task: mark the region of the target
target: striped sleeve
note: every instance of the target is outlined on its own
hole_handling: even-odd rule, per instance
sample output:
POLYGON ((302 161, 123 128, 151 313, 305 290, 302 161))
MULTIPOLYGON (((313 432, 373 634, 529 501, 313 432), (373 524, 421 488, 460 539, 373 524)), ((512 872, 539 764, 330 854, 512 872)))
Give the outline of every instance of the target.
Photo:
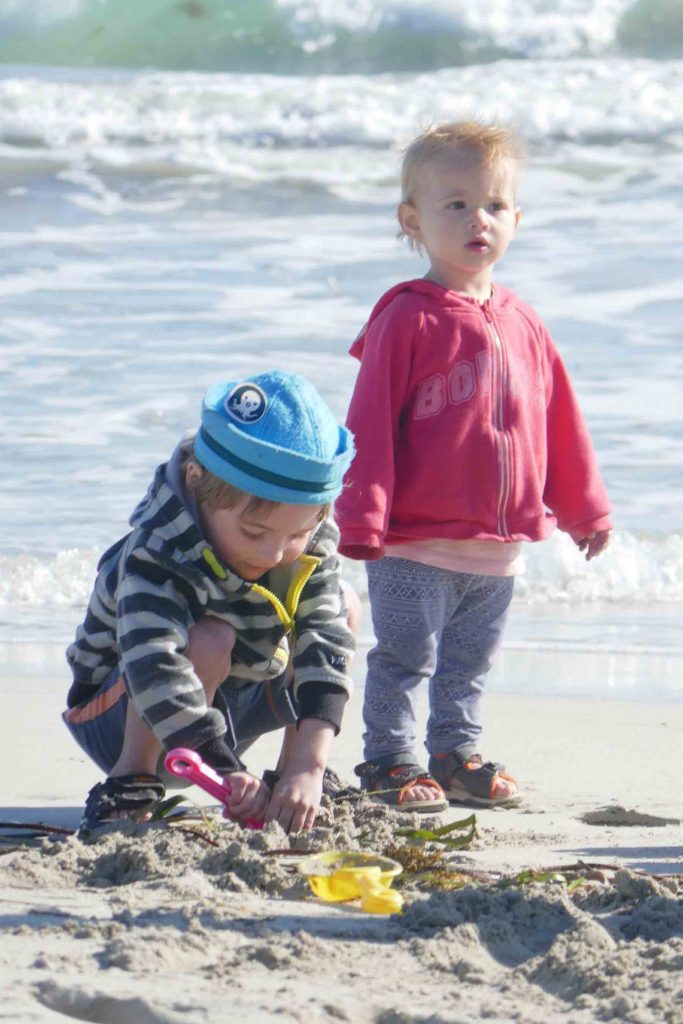
POLYGON ((145 548, 138 548, 129 556, 118 588, 117 625, 120 661, 130 697, 138 713, 167 750, 175 746, 186 746, 193 749, 226 735, 226 722, 220 711, 207 706, 203 687, 187 655, 189 627, 193 621, 190 609, 192 587, 177 575, 172 576, 145 548))
POLYGON ((328 520, 323 523, 315 538, 314 546, 309 552, 320 558, 320 563, 305 586, 297 609, 293 658, 294 674, 293 693, 301 705, 300 718, 319 718, 330 722, 339 730, 345 705, 352 690, 352 682, 349 672, 350 663, 355 649, 355 642, 349 624, 341 583, 340 561, 337 552, 338 531, 335 524, 328 520))

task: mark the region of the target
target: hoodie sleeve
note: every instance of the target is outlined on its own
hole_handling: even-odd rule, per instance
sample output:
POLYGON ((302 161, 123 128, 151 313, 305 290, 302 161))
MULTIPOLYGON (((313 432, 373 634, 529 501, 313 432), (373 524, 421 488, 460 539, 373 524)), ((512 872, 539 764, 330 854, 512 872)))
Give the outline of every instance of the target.
POLYGON ((548 458, 544 502, 557 518, 559 528, 569 533, 576 542, 592 531, 611 529, 611 506, 599 471, 590 436, 565 366, 551 338, 544 329, 544 339, 546 347, 546 391, 548 458))
POLYGON ((321 560, 305 586, 297 609, 293 657, 294 675, 293 692, 300 705, 299 719, 313 718, 328 721, 339 731, 345 706, 351 691, 350 662, 355 649, 355 641, 348 623, 348 616, 341 586, 340 560, 337 553, 338 531, 334 523, 328 520, 321 525, 310 552, 321 560))
POLYGON ((394 492, 395 470, 395 452, 399 437, 400 417, 407 396, 411 366, 411 344, 422 316, 397 298, 371 320, 360 342, 353 344, 352 353, 361 357, 361 363, 350 404, 346 423, 355 438, 356 455, 345 478, 344 489, 335 504, 335 517, 341 532, 340 554, 353 558, 369 560, 382 557, 394 492))
POLYGON ((129 696, 135 709, 166 750, 179 746, 198 750, 211 766, 223 773, 241 769, 243 765, 228 742, 225 719, 220 711, 207 706, 203 686, 186 654, 189 626, 193 620, 190 613, 191 585, 185 586, 181 577, 173 576, 144 548, 138 548, 128 556, 118 590, 117 611, 117 634, 121 667, 129 696))

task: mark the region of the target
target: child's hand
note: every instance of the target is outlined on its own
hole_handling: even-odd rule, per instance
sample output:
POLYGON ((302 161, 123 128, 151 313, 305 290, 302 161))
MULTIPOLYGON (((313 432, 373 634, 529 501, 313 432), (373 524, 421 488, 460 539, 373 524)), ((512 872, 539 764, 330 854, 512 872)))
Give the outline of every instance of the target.
POLYGON ((596 531, 575 541, 580 550, 586 552, 586 560, 589 561, 601 553, 608 546, 611 530, 596 531))
POLYGON ((262 817, 269 800, 270 792, 267 786, 260 780, 246 772, 233 772, 228 776, 232 791, 228 799, 224 816, 239 820, 250 818, 257 819, 262 817))
POLYGON ((321 799, 323 774, 322 769, 315 768, 310 770, 284 774, 275 786, 265 814, 266 821, 277 821, 287 833, 312 829, 321 799))

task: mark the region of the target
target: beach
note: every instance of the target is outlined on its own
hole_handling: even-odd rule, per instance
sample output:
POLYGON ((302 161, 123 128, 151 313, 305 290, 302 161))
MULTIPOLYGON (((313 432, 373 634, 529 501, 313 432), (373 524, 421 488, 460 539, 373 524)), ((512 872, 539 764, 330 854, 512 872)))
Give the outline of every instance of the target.
MULTIPOLYGON (((555 698, 550 678, 546 697, 491 693, 485 703, 486 752, 506 762, 525 792, 518 808, 476 809, 477 836, 466 849, 444 852, 448 866, 471 873, 455 891, 405 890, 402 914, 366 914, 357 902, 332 904, 316 899, 301 876, 265 851, 301 843, 272 826, 261 835, 222 823, 214 846, 160 826, 106 836, 87 846, 71 836, 48 838, 32 848, 0 848, 0 893, 3 928, 0 951, 3 1016, 11 1021, 44 1022, 71 1018, 109 1024, 220 1024, 228 1017, 245 1022, 351 1021, 360 1024, 464 1024, 477 1020, 521 1022, 621 1020, 642 1024, 682 1021, 683 891, 683 805, 677 785, 683 717, 681 704, 555 698), (514 882, 524 870, 564 870, 565 880, 514 882)), ((66 673, 49 651, 29 674, 3 673, 1 817, 6 821, 43 822, 70 829, 77 825, 83 797, 99 776, 71 741, 59 718, 66 673), (30 748, 18 720, 32 723, 30 748)), ((348 781, 360 754, 360 692, 354 694, 330 763, 348 781)), ((337 829, 317 829, 302 841, 317 852, 345 842, 358 850, 359 821, 343 817, 361 813, 344 804, 333 812, 343 819, 337 829)), ((247 762, 254 772, 273 765, 279 739, 274 734, 252 749, 247 762)), ((425 825, 425 816, 385 814, 381 829, 425 825)), ((465 819, 472 809, 455 806, 429 823, 440 825, 465 819)), ((362 682, 364 651, 355 662, 354 675, 362 682)), ((211 808, 211 799, 193 789, 192 799, 211 808)), ((540 659, 536 671, 552 671, 552 658, 540 659)))
MULTIPOLYGON (((683 1023, 683 797, 683 644, 682 297, 683 9, 665 0, 511 0, 476 6, 468 0, 190 0, 58 0, 30 5, 0 0, 0 462, 3 466, 0 529, 0 884, 0 1019, 13 1022, 90 1021, 94 1024, 245 1024, 348 1021, 354 1024, 549 1024, 619 1020, 633 1024, 683 1023), (306 374, 343 421, 358 367, 347 352, 380 295, 399 281, 423 277, 427 264, 395 237, 401 151, 414 135, 432 123, 474 117, 512 124, 528 142, 529 160, 518 191, 523 220, 495 278, 535 308, 558 346, 581 403, 615 515, 608 551, 589 564, 560 530, 542 544, 527 545, 503 642, 487 682, 482 755, 506 764, 525 793, 519 807, 476 810, 476 822, 447 834, 470 837, 462 848, 395 834, 400 826, 430 830, 467 820, 471 808, 453 807, 437 820, 396 818, 360 800, 323 806, 314 832, 302 837, 244 831, 214 815, 187 823, 199 836, 162 823, 139 826, 85 845, 74 837, 87 791, 100 779, 59 720, 69 683, 64 651, 82 619, 101 553, 127 532, 129 515, 186 430, 196 425, 205 388, 276 367, 306 374), (369 914, 358 903, 322 903, 295 865, 303 849, 401 854, 407 863, 392 885, 405 901, 401 914, 369 914), (32 838, 6 826, 12 821, 63 830, 32 838)), ((349 782, 362 755, 361 712, 366 653, 373 641, 363 564, 346 562, 342 570, 363 601, 364 617, 353 673, 356 688, 330 763, 349 782)), ((253 771, 274 767, 278 740, 271 736, 248 752, 253 771)), ((203 808, 210 798, 185 790, 203 808)))

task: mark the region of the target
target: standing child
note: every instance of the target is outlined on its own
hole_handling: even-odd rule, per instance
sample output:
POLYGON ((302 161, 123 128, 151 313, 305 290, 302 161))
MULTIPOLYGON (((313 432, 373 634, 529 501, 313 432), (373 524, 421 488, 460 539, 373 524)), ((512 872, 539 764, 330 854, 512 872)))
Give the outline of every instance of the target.
POLYGON ((177 746, 195 749, 218 773, 231 775, 232 792, 227 808, 233 818, 277 820, 288 832, 312 827, 319 803, 331 738, 338 732, 351 685, 346 671, 354 647, 337 555, 338 530, 327 516, 353 455, 353 438, 336 420, 311 384, 297 375, 275 371, 211 387, 204 400, 199 431, 183 439, 168 463, 159 467, 147 494, 131 516, 132 531, 103 554, 87 614, 66 654, 74 675, 63 719, 79 744, 107 776, 88 795, 80 835, 88 837, 121 817, 145 817, 165 792, 157 767, 164 751, 177 746), (278 772, 269 772, 271 788, 247 772, 238 755, 259 736, 287 725, 278 772))
POLYGON ((513 238, 521 216, 515 197, 525 150, 519 139, 507 129, 471 122, 439 125, 419 135, 405 151, 398 218, 403 236, 431 262, 426 277, 396 285, 380 299, 350 353, 362 360, 346 423, 355 435, 358 452, 336 508, 343 555, 366 560, 376 647, 370 652, 364 702, 365 762, 355 769, 364 786, 400 809, 428 811, 443 807, 443 799, 501 805, 518 797, 518 786, 500 765, 480 757, 480 704, 485 677, 501 637, 523 542, 545 539, 558 524, 590 559, 606 548, 611 527, 609 502, 596 466, 589 435, 562 361, 538 315, 507 288, 492 284, 492 271, 513 238), (430 715, 427 728, 428 773, 415 761, 415 697, 419 682, 429 680, 430 715))

